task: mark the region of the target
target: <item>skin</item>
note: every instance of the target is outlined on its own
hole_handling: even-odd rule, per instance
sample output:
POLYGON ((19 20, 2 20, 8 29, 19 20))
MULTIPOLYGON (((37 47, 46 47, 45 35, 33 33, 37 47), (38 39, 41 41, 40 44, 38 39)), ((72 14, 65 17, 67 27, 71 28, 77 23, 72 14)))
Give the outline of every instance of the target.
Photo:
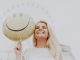
POLYGON ((17 43, 17 45, 15 49, 16 54, 19 55, 21 54, 22 50, 22 45, 20 41, 17 43))
POLYGON ((35 27, 35 33, 34 33, 37 45, 35 46, 38 48, 45 48, 46 46, 48 34, 48 28, 46 24, 41 22, 37 23, 37 25, 35 27))

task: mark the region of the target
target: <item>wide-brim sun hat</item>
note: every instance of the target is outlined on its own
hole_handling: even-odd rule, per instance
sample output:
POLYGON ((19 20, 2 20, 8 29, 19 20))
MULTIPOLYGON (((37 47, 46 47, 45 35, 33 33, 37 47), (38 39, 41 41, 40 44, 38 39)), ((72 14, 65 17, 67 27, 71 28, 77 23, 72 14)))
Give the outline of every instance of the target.
POLYGON ((4 35, 10 39, 11 40, 12 40, 16 41, 21 40, 21 41, 26 39, 32 35, 34 31, 35 27, 35 24, 31 16, 30 16, 26 14, 13 14, 12 16, 8 16, 5 20, 3 26, 3 31, 4 35))

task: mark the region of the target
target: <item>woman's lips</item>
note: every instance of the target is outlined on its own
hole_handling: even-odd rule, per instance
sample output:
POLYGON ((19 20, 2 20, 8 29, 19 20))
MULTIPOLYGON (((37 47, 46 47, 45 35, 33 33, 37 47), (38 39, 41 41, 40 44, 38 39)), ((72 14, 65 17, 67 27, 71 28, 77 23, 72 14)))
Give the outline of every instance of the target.
POLYGON ((45 32, 46 31, 37 31, 37 35, 40 37, 42 37, 45 32))

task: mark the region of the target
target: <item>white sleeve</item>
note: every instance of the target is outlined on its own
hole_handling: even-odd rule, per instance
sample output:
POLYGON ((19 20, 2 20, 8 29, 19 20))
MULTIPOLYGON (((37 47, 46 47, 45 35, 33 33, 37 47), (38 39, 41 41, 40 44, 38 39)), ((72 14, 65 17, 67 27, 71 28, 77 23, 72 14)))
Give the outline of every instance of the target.
POLYGON ((62 49, 62 52, 63 60, 75 60, 75 58, 72 53, 71 50, 71 48, 70 47, 65 45, 61 45, 62 49))
POLYGON ((9 53, 8 58, 8 60, 16 60, 16 54, 14 52, 10 52, 12 53, 9 53))
POLYGON ((28 50, 24 51, 23 55, 25 60, 30 60, 28 59, 28 55, 27 51, 28 50))

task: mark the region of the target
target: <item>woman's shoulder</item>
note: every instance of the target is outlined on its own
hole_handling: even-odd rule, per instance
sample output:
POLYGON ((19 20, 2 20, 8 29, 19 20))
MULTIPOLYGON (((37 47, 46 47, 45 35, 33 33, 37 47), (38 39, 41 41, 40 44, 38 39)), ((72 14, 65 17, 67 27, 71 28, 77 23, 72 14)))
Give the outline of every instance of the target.
POLYGON ((70 46, 62 44, 60 44, 61 50, 63 52, 70 52, 71 50, 70 46))
POLYGON ((75 60, 75 58, 72 53, 71 48, 72 47, 62 44, 60 44, 62 54, 63 58, 63 60, 75 60))

